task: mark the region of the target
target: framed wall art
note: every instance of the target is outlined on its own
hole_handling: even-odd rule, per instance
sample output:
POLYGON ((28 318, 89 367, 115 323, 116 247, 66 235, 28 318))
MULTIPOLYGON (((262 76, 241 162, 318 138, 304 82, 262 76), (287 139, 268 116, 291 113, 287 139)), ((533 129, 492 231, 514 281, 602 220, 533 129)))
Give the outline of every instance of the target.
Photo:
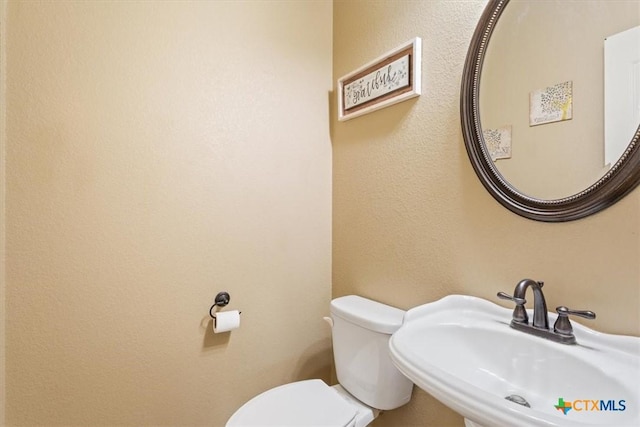
POLYGON ((561 121, 572 120, 572 101, 573 97, 572 88, 572 81, 567 81, 542 89, 536 90, 530 93, 530 112, 529 125, 534 126, 561 121))
POLYGON ((417 37, 382 55, 376 59, 339 79, 337 87, 338 93, 338 120, 344 121, 394 104, 421 95, 421 39, 417 37))

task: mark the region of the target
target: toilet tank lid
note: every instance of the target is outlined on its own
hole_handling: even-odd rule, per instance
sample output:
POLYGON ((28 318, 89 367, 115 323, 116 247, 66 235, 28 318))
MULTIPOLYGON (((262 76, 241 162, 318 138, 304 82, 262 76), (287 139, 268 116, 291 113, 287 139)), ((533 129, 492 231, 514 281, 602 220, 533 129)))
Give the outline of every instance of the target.
POLYGON ((355 295, 350 295, 337 298, 331 301, 330 308, 332 314, 357 325, 375 332, 391 334, 397 330, 402 325, 405 312, 406 311, 355 295))

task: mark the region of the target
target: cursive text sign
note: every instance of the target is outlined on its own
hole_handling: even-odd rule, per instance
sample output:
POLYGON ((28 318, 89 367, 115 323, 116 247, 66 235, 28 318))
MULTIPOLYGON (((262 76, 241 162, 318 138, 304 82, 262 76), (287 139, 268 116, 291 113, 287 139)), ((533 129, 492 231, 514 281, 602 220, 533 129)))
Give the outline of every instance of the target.
POLYGON ((368 74, 357 80, 344 86, 344 95, 345 109, 348 110, 354 107, 387 94, 394 91, 409 86, 409 55, 405 55, 389 64, 368 74))
POLYGON ((347 120, 419 95, 421 91, 420 84, 420 63, 421 41, 419 37, 410 41, 355 71, 338 80, 339 120, 347 120))

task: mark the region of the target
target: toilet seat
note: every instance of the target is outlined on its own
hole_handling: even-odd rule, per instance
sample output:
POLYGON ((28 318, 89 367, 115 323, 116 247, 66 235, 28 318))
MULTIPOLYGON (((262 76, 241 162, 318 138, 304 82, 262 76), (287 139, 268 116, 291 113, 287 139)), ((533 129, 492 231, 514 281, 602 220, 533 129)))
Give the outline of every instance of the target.
POLYGON ((227 422, 226 427, 270 426, 289 427, 301 427, 305 426, 324 427, 347 427, 353 425, 358 411, 323 381, 317 379, 296 382, 283 385, 266 391, 250 400, 237 410, 227 422))

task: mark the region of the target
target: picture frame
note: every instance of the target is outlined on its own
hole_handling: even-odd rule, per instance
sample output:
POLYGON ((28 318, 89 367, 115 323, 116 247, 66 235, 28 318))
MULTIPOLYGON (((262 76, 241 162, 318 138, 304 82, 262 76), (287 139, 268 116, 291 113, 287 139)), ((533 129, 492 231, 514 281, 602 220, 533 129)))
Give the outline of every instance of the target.
POLYGON ((337 84, 338 116, 339 121, 348 120, 392 105, 420 95, 421 91, 421 39, 416 37, 377 58, 363 66, 339 79, 337 84))
POLYGON ((543 89, 536 90, 530 93, 530 104, 529 127, 568 120, 572 120, 573 98, 573 81, 566 81, 543 89))

